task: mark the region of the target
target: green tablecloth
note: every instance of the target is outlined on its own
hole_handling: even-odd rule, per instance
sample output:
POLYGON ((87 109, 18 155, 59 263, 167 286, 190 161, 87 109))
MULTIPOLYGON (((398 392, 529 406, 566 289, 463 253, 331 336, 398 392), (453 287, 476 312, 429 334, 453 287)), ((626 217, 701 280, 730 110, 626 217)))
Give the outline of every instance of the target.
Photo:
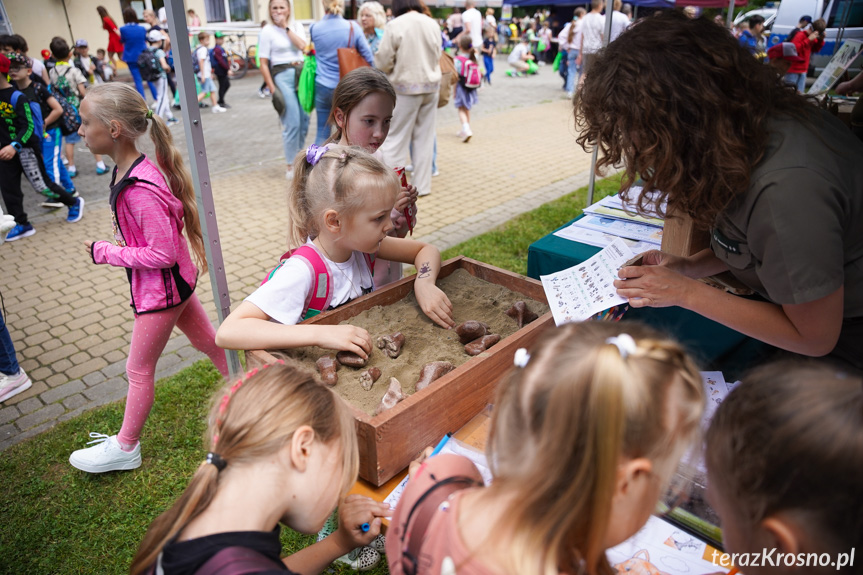
MULTIPOLYGON (((714 368, 725 363, 722 359, 735 351, 738 347, 746 345, 750 338, 740 333, 685 309, 673 307, 671 308, 649 308, 631 309, 626 312, 623 321, 632 320, 641 321, 672 335, 686 347, 702 366, 714 368)), ((531 244, 528 251, 528 276, 538 280, 540 275, 553 273, 573 266, 588 259, 600 251, 600 248, 557 237, 552 233, 531 244)), ((566 228, 580 216, 558 229, 566 228)))

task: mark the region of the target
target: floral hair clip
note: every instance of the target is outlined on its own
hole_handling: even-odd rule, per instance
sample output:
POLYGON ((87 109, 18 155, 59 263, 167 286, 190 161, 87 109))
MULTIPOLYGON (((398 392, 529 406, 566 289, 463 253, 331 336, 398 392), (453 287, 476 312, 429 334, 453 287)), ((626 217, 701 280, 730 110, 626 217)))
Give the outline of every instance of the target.
POLYGON ((317 164, 323 156, 329 149, 329 145, 318 146, 312 143, 307 150, 306 155, 306 159, 309 164, 313 166, 317 164))

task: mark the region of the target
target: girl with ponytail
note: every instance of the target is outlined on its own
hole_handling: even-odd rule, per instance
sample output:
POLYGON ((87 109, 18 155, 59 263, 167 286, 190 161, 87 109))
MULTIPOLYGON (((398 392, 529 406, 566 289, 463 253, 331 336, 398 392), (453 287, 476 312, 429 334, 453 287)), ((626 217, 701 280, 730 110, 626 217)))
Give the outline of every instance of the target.
POLYGON ((243 573, 319 573, 337 558, 354 547, 367 544, 380 533, 381 517, 390 514, 389 506, 358 495, 344 496, 357 479, 359 459, 353 418, 344 404, 332 391, 317 383, 310 373, 279 363, 250 371, 244 378, 215 395, 206 436, 207 454, 180 498, 151 524, 131 566, 131 575, 157 572, 167 575, 226 572, 218 569, 229 564, 245 561, 243 573), (316 533, 341 499, 341 526, 329 537, 293 555, 280 559, 280 523, 302 533, 316 533))
POLYGON ((444 565, 457 565, 459 574, 554 575, 561 573, 596 575, 613 573, 604 551, 626 540, 642 527, 671 482, 682 455, 695 440, 704 404, 703 384, 697 368, 677 344, 638 324, 593 322, 568 325, 547 331, 529 354, 523 348, 516 353, 515 366, 498 387, 487 450, 494 478, 490 487, 471 487, 457 492, 426 521, 426 536, 420 548, 413 544, 419 517, 429 517, 421 504, 434 498, 423 491, 432 478, 438 485, 461 478, 481 478, 469 460, 453 455, 438 455, 423 463, 413 474, 395 510, 387 540, 387 557, 392 575, 442 573, 444 565))
POLYGON ((73 452, 69 462, 76 468, 92 473, 133 469, 141 466, 141 451, 138 439, 154 401, 154 376, 156 364, 175 326, 187 335, 194 346, 208 355, 224 376, 228 374, 226 356, 215 344, 215 331, 195 292, 199 269, 206 270, 205 252, 191 178, 163 120, 153 114, 137 91, 121 82, 94 87, 80 109, 82 121, 79 133, 93 154, 108 154, 115 162, 110 195, 114 241, 85 242, 87 253, 94 263, 125 268, 131 287, 131 303, 135 316, 127 368, 129 387, 123 424, 118 436, 90 433, 97 445, 73 452), (137 149, 136 140, 148 130, 155 146, 156 165, 137 149))

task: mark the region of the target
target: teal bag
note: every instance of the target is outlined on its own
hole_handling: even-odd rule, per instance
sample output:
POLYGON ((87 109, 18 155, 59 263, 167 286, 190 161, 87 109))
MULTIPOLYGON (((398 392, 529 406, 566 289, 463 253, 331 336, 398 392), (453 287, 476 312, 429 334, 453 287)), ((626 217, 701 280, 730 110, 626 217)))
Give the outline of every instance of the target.
POLYGON ((309 54, 305 56, 303 68, 299 79, 297 91, 299 102, 303 109, 309 114, 314 109, 315 91, 316 59, 314 55, 309 54))

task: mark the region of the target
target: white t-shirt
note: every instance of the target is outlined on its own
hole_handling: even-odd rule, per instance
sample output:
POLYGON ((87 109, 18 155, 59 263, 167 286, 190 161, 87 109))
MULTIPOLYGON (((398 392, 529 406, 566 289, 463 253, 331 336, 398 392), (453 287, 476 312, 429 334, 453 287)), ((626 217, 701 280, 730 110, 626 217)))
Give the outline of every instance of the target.
POLYGON ((613 11, 612 16, 611 32, 609 42, 612 42, 616 39, 627 29, 630 24, 630 19, 620 11, 613 11))
MULTIPOLYGON (((260 57, 269 59, 271 65, 277 65, 303 61, 304 57, 303 51, 297 48, 291 41, 286 30, 269 23, 263 29, 259 37, 260 51, 260 57)), ((308 41, 305 30, 302 24, 296 20, 289 25, 291 30, 302 38, 308 41)))
POLYGON ((43 72, 45 69, 43 62, 35 58, 30 58, 33 73, 41 77, 43 72))
POLYGON ((488 13, 485 17, 486 24, 490 26, 494 29, 496 30, 497 29, 497 25, 496 20, 494 16, 488 13))
POLYGON ((195 50, 195 59, 198 60, 200 66, 200 61, 203 60, 200 70, 199 77, 201 76, 206 79, 212 77, 212 68, 209 56, 209 50, 207 46, 201 45, 195 50))
POLYGON ((583 35, 583 46, 582 50, 584 54, 590 54, 598 52, 602 47, 602 37, 604 30, 605 17, 601 14, 593 12, 589 12, 582 20, 583 22, 581 31, 583 35))
MULTIPOLYGON (((309 266, 300 258, 289 258, 268 281, 255 290, 246 300, 253 304, 275 321, 287 325, 294 325, 302 321, 302 315, 307 295, 312 288, 312 277, 309 272, 309 266)), ((373 287, 373 280, 363 254, 354 251, 348 261, 341 263, 333 262, 321 254, 323 260, 329 272, 332 296, 330 305, 334 308, 371 291, 373 287)), ((312 245, 309 240, 306 245, 312 245)))
POLYGON ((463 25, 465 30, 470 29, 470 34, 472 42, 474 48, 481 49, 482 47, 482 36, 483 18, 480 12, 476 8, 472 8, 465 11, 462 15, 463 25))
POLYGON ((523 56, 529 52, 529 45, 523 42, 519 42, 513 49, 507 59, 508 63, 513 63, 518 62, 523 60, 523 56))

